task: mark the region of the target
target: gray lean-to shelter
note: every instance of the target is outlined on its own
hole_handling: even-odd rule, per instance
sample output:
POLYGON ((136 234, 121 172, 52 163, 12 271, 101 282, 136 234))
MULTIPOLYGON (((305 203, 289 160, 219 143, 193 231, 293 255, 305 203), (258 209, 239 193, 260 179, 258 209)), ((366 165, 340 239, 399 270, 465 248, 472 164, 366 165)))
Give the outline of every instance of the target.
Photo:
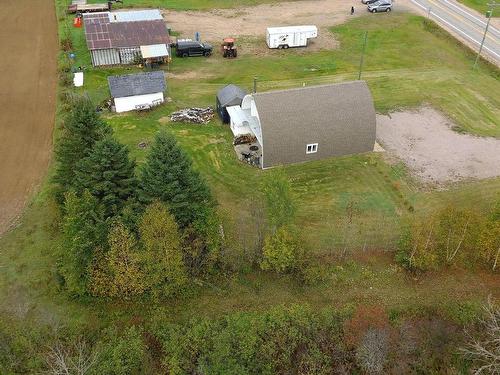
POLYGON ((223 123, 229 123, 230 119, 229 115, 226 108, 230 106, 234 106, 241 105, 243 99, 247 93, 245 90, 240 87, 233 84, 229 84, 218 91, 216 98, 216 108, 219 115, 223 123))
POLYGON ((373 151, 376 134, 376 116, 372 96, 365 81, 354 81, 341 83, 251 94, 244 97, 241 107, 228 107, 231 118, 231 128, 235 136, 241 134, 250 134, 256 137, 261 148, 260 163, 262 168, 322 159, 332 157, 373 151))

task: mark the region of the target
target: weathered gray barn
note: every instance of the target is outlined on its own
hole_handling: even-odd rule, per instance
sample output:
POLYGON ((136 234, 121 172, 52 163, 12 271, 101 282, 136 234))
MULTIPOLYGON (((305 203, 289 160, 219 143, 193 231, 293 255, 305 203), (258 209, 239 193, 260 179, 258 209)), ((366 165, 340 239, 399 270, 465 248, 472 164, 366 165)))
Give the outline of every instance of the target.
POLYGON ((83 18, 87 45, 90 52, 93 66, 103 66, 134 63, 138 58, 165 58, 170 55, 169 48, 170 40, 167 28, 159 10, 147 10, 145 11, 107 12, 85 14, 83 18), (148 56, 142 56, 143 51, 147 51, 148 56), (155 56, 153 52, 157 52, 158 56, 155 56))
POLYGON ((164 93, 166 89, 165 77, 164 72, 160 71, 145 72, 118 76, 108 76, 108 83, 111 95, 114 100, 115 111, 119 113, 134 110, 140 110, 149 109, 164 102, 164 93))
POLYGON ((297 163, 337 156, 373 151, 376 134, 376 116, 372 96, 365 81, 354 81, 342 83, 250 94, 243 99, 241 106, 229 107, 228 111, 231 118, 231 128, 235 136, 250 134, 257 138, 260 148, 260 166, 264 168, 285 164, 297 163))

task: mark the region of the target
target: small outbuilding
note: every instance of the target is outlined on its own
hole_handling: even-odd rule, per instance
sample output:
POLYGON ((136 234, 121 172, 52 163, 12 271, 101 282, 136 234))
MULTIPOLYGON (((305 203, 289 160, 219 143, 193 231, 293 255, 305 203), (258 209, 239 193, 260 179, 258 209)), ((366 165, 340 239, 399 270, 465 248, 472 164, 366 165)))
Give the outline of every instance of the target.
POLYGON ((108 83, 109 87, 114 103, 115 111, 119 113, 128 111, 149 109, 164 102, 164 93, 166 90, 165 76, 163 71, 154 71, 142 73, 132 74, 117 76, 108 76, 108 83))
POLYGON ((236 138, 257 139, 257 145, 252 144, 253 160, 258 159, 261 169, 275 166, 322 159, 332 157, 373 151, 376 137, 376 116, 373 100, 367 84, 363 81, 354 81, 341 83, 251 94, 245 96, 240 106, 228 107, 231 128, 236 138))
POLYGON ((248 94, 245 90, 233 84, 229 84, 218 91, 216 98, 216 107, 218 114, 221 119, 223 123, 229 123, 230 119, 229 115, 227 111, 227 107, 234 106, 240 106, 244 97, 248 94))
POLYGON ((168 61, 170 54, 170 41, 168 29, 159 10, 142 10, 140 11, 104 12, 84 14, 83 20, 87 45, 90 53, 93 66, 107 66, 125 64, 132 64, 140 62, 161 62, 168 61))

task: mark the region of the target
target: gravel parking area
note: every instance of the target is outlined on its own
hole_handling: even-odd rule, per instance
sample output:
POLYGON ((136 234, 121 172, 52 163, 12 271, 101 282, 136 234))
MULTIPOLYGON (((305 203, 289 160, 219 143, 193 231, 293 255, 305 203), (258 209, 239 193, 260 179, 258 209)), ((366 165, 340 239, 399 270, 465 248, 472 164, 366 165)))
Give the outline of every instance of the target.
MULTIPOLYGON (((338 43, 334 36, 328 29, 333 26, 344 23, 350 18, 367 14, 366 7, 358 0, 350 0, 346 1, 338 0, 301 0, 303 1, 284 2, 232 9, 216 9, 208 11, 184 11, 164 10, 164 15, 168 25, 182 37, 193 38, 196 32, 200 33, 202 40, 212 42, 217 49, 223 37, 236 37, 240 55, 265 55, 279 52, 267 48, 265 41, 266 28, 272 26, 301 25, 316 25, 319 29, 318 37, 310 40, 307 49, 300 48, 295 50, 296 53, 309 53, 313 51, 334 49, 338 47, 338 43), (350 15, 351 6, 356 7, 354 16, 350 15)), ((406 5, 399 5, 397 11, 405 11, 409 9, 406 5)))
POLYGON ((500 140, 495 138, 479 137, 458 133, 452 130, 453 123, 441 113, 431 108, 426 107, 415 111, 397 112, 386 115, 377 115, 377 138, 380 144, 390 153, 403 160, 413 173, 425 182, 438 183, 454 182, 467 179, 482 179, 500 176, 500 140))

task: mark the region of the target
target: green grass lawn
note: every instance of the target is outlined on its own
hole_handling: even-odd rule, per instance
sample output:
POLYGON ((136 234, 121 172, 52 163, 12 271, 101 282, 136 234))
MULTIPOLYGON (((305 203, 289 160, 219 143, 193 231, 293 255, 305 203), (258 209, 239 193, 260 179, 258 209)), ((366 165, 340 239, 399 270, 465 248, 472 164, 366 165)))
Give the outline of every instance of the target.
MULTIPOLYGON (((29 207, 21 225, 0 239, 0 296, 9 296, 18 289, 26 293, 40 311, 47 311, 61 319, 70 316, 77 321, 94 322, 131 315, 167 314, 174 319, 182 319, 192 315, 216 315, 223 312, 260 309, 282 303, 306 302, 314 306, 341 305, 366 302, 381 303, 394 310, 434 306, 453 315, 464 305, 475 306, 490 293, 495 293, 495 277, 487 274, 450 270, 438 275, 427 275, 416 281, 391 263, 391 253, 380 253, 394 249, 402 221, 413 215, 426 215, 434 209, 451 201, 462 207, 487 207, 499 197, 500 179, 458 184, 448 190, 438 191, 424 187, 412 178, 401 164, 388 165, 383 155, 370 153, 285 167, 298 208, 296 224, 301 228, 307 250, 324 264, 327 275, 325 282, 315 286, 303 286, 292 280, 254 271, 237 275, 221 285, 204 287, 197 296, 172 305, 146 307, 139 303, 125 304, 68 301, 64 295, 57 292, 58 284, 52 254, 58 240, 57 213, 48 196, 47 187, 29 207), (351 225, 346 225, 347 205, 356 207, 351 225), (339 260, 339 255, 345 252, 348 260, 339 260)), ((357 18, 344 25, 332 27, 332 35, 340 40, 339 50, 310 53, 304 49, 277 51, 265 56, 242 56, 228 62, 216 54, 209 58, 174 59, 168 74, 168 95, 172 101, 146 114, 105 114, 120 141, 128 145, 133 156, 141 163, 147 150, 136 147, 140 141, 150 142, 157 129, 168 127, 193 159, 196 167, 208 181, 220 204, 220 211, 228 225, 228 237, 233 239, 229 256, 236 263, 253 249, 257 222, 255 212, 261 200, 261 179, 268 173, 238 162, 231 145, 231 131, 216 120, 207 125, 170 124, 168 115, 179 107, 212 105, 218 88, 227 83, 238 83, 250 89, 254 75, 259 78, 259 91, 356 79, 363 32, 369 31, 363 76, 372 90, 377 111, 383 112, 429 104, 439 109, 455 121, 460 128, 473 134, 500 137, 500 99, 493 94, 500 90, 499 72, 486 64, 481 64, 478 71, 472 72, 473 55, 440 30, 423 24, 423 18, 405 14, 392 14, 357 18)), ((97 103, 109 97, 106 76, 131 72, 138 68, 92 69, 81 29, 68 28, 74 37, 76 64, 86 66, 85 87, 78 92, 87 92, 97 103)), ((222 0, 213 2, 192 0, 168 3, 193 7, 240 3, 222 0)))
MULTIPOLYGON (((169 71, 174 74, 168 78, 169 94, 174 101, 159 112, 167 113, 173 109, 190 105, 212 105, 216 90, 227 83, 236 83, 251 89, 253 76, 259 77, 258 90, 266 90, 342 81, 357 79, 363 32, 368 31, 368 42, 362 79, 367 81, 373 94, 377 111, 383 113, 402 108, 410 108, 429 103, 455 121, 458 129, 478 135, 500 137, 500 99, 491 93, 500 90, 499 70, 486 64, 482 64, 479 71, 471 71, 474 57, 472 53, 439 28, 423 23, 423 18, 405 14, 393 14, 355 18, 347 24, 331 28, 332 36, 340 41, 341 46, 338 50, 310 53, 305 49, 278 51, 261 56, 247 55, 234 60, 225 60, 217 53, 209 58, 174 59, 169 71), (189 78, 181 78, 187 73, 189 78)), ((95 101, 99 102, 109 96, 106 77, 121 72, 133 72, 136 68, 92 69, 85 77, 85 87, 79 92, 88 92, 95 101)), ((70 28, 75 40, 76 64, 91 67, 90 60, 81 29, 70 28)), ((263 44, 263 39, 254 42, 263 44)))
MULTIPOLYGON (((483 15, 485 15, 488 10, 491 9, 487 4, 492 2, 488 0, 457 0, 470 8, 474 9, 479 12, 483 15)), ((493 17, 500 17, 500 12, 497 7, 497 9, 495 9, 493 13, 493 17)))

